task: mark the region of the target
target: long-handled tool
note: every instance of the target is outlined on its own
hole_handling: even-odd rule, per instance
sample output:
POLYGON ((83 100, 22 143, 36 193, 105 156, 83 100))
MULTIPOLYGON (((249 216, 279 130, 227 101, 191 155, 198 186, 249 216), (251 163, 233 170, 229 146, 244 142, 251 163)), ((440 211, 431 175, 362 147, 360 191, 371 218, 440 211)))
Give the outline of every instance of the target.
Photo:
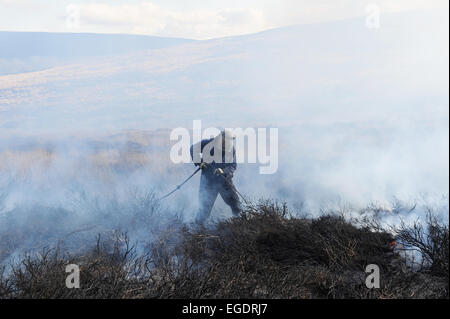
POLYGON ((245 204, 250 205, 250 203, 236 188, 232 183, 230 183, 224 175, 219 175, 222 176, 228 185, 240 196, 245 203, 245 204))
MULTIPOLYGON (((159 199, 159 200, 163 200, 171 195, 177 191, 185 184, 194 176, 201 170, 205 167, 204 166, 200 166, 197 170, 190 175, 184 182, 179 185, 173 190, 169 193, 159 199)), ((220 168, 221 174, 219 174, 232 189, 240 196, 247 205, 251 204, 250 203, 236 188, 232 183, 230 183, 224 175, 222 170, 220 168)))
POLYGON ((159 200, 162 200, 168 197, 173 194, 173 193, 177 191, 185 184, 195 175, 203 168, 199 167, 196 171, 189 176, 184 182, 179 185, 172 191, 166 195, 160 198, 159 200))
POLYGON ((225 176, 223 170, 219 168, 219 174, 216 174, 216 176, 218 175, 222 177, 228 185, 229 186, 240 196, 245 203, 245 204, 250 205, 250 203, 236 188, 233 183, 230 182, 225 176))

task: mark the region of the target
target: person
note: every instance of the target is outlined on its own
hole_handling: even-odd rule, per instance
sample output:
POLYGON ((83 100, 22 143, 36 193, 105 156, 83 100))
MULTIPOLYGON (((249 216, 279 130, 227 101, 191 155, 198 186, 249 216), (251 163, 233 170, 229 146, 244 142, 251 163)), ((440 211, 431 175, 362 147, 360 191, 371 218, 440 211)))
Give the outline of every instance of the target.
POLYGON ((237 167, 236 160, 235 139, 232 133, 228 130, 223 130, 216 138, 205 139, 196 144, 192 145, 190 149, 192 159, 194 164, 202 169, 199 193, 199 210, 196 219, 197 223, 202 224, 210 217, 211 211, 219 193, 225 203, 230 207, 234 216, 238 216, 241 212, 241 204, 232 179, 237 167))

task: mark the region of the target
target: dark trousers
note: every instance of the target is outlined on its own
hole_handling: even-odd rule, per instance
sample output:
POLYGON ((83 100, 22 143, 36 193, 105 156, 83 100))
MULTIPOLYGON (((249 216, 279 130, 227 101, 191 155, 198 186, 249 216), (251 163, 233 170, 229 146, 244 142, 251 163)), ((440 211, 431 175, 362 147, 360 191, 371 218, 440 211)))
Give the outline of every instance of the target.
POLYGON ((219 193, 224 201, 232 210, 233 215, 238 216, 241 212, 241 207, 239 197, 234 188, 234 186, 231 178, 226 179, 223 177, 214 175, 209 173, 202 172, 200 183, 199 200, 200 208, 196 220, 199 223, 203 223, 210 217, 211 211, 219 193))

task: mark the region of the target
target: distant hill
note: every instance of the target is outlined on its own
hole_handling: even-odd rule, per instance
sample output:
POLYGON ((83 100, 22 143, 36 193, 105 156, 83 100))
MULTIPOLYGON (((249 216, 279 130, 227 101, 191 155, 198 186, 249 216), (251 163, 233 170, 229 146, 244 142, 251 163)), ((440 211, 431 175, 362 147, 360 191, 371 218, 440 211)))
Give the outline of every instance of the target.
POLYGON ((83 58, 99 56, 107 56, 127 53, 144 50, 165 48, 184 43, 193 42, 193 40, 174 38, 168 38, 140 35, 102 34, 51 33, 37 32, 0 32, 0 75, 23 72, 28 72, 50 67, 66 62, 73 62, 83 58))
POLYGON ((193 40, 174 38, 168 38, 140 35, 102 34, 51 33, 35 32, 0 32, 0 58, 27 58, 35 56, 46 57, 71 58, 120 54, 142 50, 163 48, 188 42, 192 42, 193 40))
POLYGON ((0 118, 0 129, 17 130, 24 126, 36 133, 41 130, 118 129, 137 129, 162 128, 191 125, 193 119, 202 119, 210 125, 235 125, 244 126, 262 123, 278 125, 295 125, 314 122, 376 120, 411 117, 422 119, 430 117, 442 118, 448 108, 448 16, 425 13, 402 13, 382 16, 380 29, 368 29, 363 18, 282 28, 250 35, 202 41, 119 35, 100 35, 3 33, 0 50, 7 67, 36 56, 44 61, 30 67, 48 65, 38 73, 27 70, 22 73, 0 76, 0 112, 6 112, 0 118), (51 65, 55 61, 46 59, 57 59, 59 64, 51 65))

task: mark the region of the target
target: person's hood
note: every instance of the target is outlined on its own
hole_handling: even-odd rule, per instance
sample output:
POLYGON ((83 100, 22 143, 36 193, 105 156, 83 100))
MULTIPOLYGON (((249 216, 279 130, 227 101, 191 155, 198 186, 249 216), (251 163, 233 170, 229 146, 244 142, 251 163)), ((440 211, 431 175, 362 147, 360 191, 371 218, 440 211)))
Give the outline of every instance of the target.
POLYGON ((222 149, 222 143, 223 137, 225 140, 225 153, 232 153, 234 147, 235 137, 234 133, 230 130, 229 129, 225 129, 217 136, 214 139, 215 148, 220 149, 222 149))

